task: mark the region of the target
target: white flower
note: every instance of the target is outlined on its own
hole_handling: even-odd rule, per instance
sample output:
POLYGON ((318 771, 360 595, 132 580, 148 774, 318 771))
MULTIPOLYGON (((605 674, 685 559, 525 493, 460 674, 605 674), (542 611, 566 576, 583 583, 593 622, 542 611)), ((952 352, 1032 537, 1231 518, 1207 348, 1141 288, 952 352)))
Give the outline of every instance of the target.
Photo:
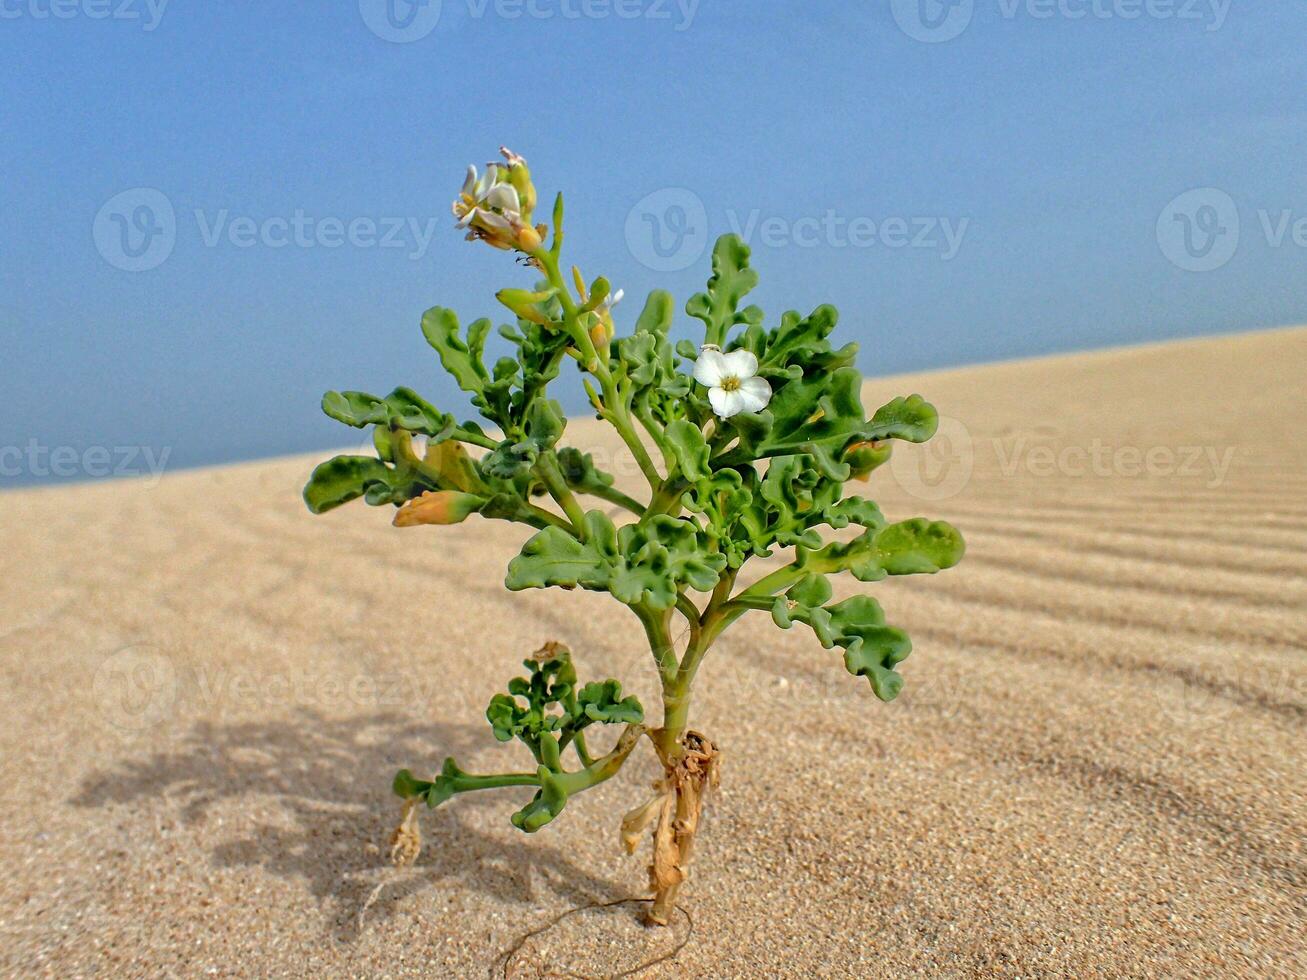
POLYGON ((507 229, 515 222, 520 225, 520 199, 515 187, 499 180, 502 165, 491 163, 487 167, 484 175, 479 176, 476 167, 470 165, 459 199, 453 205, 458 227, 466 228, 479 220, 480 225, 492 228, 507 229))
POLYGON ((715 413, 723 419, 745 412, 754 413, 761 411, 771 399, 772 389, 766 380, 756 376, 758 361, 754 354, 743 349, 724 354, 716 346, 708 345, 703 348, 694 368, 694 379, 709 389, 709 400, 715 413))

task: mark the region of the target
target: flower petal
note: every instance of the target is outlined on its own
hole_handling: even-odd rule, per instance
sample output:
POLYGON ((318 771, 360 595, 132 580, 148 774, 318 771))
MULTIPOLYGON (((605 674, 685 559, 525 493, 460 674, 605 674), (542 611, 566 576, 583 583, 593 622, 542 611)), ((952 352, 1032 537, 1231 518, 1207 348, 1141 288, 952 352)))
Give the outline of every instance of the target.
POLYGON ((503 216, 496 213, 482 209, 478 209, 476 215, 483 225, 496 229, 507 230, 511 228, 509 220, 503 216))
POLYGON ((462 189, 463 195, 470 195, 474 190, 478 180, 478 175, 477 168, 473 165, 468 165, 467 174, 462 189))
POLYGON ((743 379, 737 392, 743 405, 742 412, 755 413, 761 411, 769 402, 772 396, 772 390, 770 385, 765 379, 755 376, 743 379))
POLYGON ((488 206, 497 207, 506 212, 517 214, 520 210, 520 201, 517 191, 512 185, 501 183, 494 186, 486 195, 485 201, 488 206))
POLYGON ((734 416, 744 410, 743 399, 739 390, 729 392, 721 388, 716 387, 709 389, 709 399, 715 414, 724 419, 734 416))
POLYGON ((723 355, 725 375, 736 377, 742 381, 755 375, 758 369, 758 362, 756 356, 751 352, 745 349, 739 349, 723 355))
POLYGON ((727 375, 723 355, 718 350, 703 350, 696 361, 694 369, 694 377, 700 384, 710 388, 717 386, 727 375))

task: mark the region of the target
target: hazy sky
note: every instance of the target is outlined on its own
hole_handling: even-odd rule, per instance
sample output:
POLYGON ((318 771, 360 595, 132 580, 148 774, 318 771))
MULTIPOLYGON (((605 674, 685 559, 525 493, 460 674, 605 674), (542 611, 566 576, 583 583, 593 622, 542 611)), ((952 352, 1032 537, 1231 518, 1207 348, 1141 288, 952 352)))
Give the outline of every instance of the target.
POLYGON ((532 282, 506 255, 462 242, 447 211, 468 162, 484 163, 502 142, 527 156, 544 194, 568 194, 570 258, 628 291, 618 324, 632 321, 647 289, 663 285, 683 301, 708 274, 707 240, 732 229, 749 237, 764 283, 755 298, 772 316, 829 301, 841 308, 844 336, 862 341, 864 371, 881 373, 1307 321, 1307 4, 1245 0, 821 0, 458 0, 253 3, 143 0, 0 0, 0 354, 7 407, 0 415, 0 485, 86 475, 122 464, 121 446, 181 466, 342 445, 357 438, 318 412, 324 389, 416 387, 446 409, 465 406, 417 330, 421 311, 439 302, 470 318, 496 314, 493 290, 532 282), (51 469, 47 453, 63 447, 65 465, 51 469))

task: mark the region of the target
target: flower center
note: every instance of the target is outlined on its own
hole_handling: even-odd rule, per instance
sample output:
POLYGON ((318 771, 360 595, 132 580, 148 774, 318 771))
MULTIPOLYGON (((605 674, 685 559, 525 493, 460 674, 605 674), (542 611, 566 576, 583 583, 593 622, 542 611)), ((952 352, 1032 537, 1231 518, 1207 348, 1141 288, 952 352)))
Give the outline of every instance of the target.
POLYGON ((738 377, 728 376, 722 380, 720 387, 723 391, 730 392, 738 390, 742 384, 738 377))

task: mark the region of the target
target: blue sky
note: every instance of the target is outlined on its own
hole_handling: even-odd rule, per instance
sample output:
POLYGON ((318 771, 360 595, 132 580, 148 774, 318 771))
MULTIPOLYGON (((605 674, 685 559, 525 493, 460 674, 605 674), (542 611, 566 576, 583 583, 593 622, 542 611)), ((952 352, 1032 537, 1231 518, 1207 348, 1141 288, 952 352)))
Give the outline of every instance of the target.
MULTIPOLYGON (((179 467, 343 445, 357 438, 318 413, 324 389, 414 387, 449 409, 465 405, 418 333, 421 311, 439 303, 470 317, 495 314, 494 289, 532 281, 504 255, 462 242, 447 211, 468 162, 484 163, 502 142, 527 156, 543 191, 568 194, 570 259, 633 295, 617 319, 630 323, 646 290, 662 285, 683 301, 707 275, 706 239, 731 230, 747 232, 764 282, 755 298, 771 314, 834 302, 871 375, 1307 321, 1307 53, 1307 5, 1231 0, 902 0, 451 0, 411 9, 404 0, 264 4, 139 0, 0 0, 0 170, 0 356, 7 395, 0 423, 0 485, 57 478, 26 449, 141 447, 179 467)), ((96 476, 103 467, 69 466, 68 477, 96 476)))

